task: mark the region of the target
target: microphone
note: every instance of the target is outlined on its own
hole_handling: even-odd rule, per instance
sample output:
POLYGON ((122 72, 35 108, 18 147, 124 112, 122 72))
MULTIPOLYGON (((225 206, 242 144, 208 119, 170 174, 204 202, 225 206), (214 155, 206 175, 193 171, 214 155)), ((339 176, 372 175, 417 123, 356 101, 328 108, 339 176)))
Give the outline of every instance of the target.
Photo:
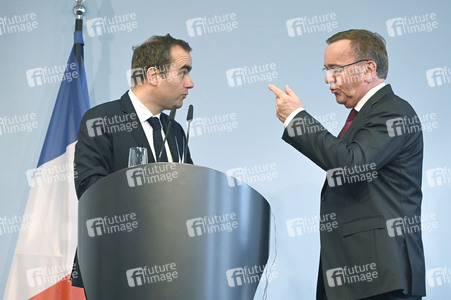
POLYGON ((188 148, 188 143, 190 130, 190 126, 193 119, 193 105, 189 105, 187 116, 187 121, 188 125, 187 130, 187 134, 185 146, 183 154, 184 155, 183 162, 186 163, 187 154, 188 148))
POLYGON ((160 162, 163 150, 165 148, 165 144, 167 140, 170 130, 172 123, 175 117, 176 109, 177 109, 176 106, 173 106, 170 112, 168 120, 169 120, 167 129, 165 133, 165 137, 163 141, 163 143, 158 155, 157 162, 160 162))

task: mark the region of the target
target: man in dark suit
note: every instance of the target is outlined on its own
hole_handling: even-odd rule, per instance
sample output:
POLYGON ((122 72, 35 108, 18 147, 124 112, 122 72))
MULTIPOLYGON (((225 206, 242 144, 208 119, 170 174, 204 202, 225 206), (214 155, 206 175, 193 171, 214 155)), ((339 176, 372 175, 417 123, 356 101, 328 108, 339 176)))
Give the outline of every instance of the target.
POLYGON ((321 228, 329 222, 336 222, 335 230, 320 231, 321 249, 317 293, 317 299, 343 300, 360 299, 421 299, 425 294, 425 268, 421 232, 421 191, 423 148, 421 125, 413 108, 404 100, 395 95, 390 86, 384 83, 388 70, 388 58, 384 40, 380 35, 364 30, 348 30, 334 35, 328 39, 324 57, 325 79, 338 103, 352 110, 344 127, 338 138, 332 135, 304 109, 297 95, 287 85, 284 92, 272 84, 268 86, 276 95, 276 115, 285 124, 283 139, 326 171, 326 179, 321 194, 321 228))
MULTIPOLYGON (((168 116, 162 112, 174 107, 180 108, 190 89, 195 87, 189 73, 192 67, 191 50, 190 46, 183 40, 175 39, 169 35, 163 36, 155 36, 134 49, 131 74, 132 88, 123 95, 120 99, 99 105, 87 111, 81 122, 74 158, 76 176, 75 181, 76 191, 79 198, 92 185, 100 179, 116 171, 128 167, 129 151, 131 147, 145 147, 148 151, 148 162, 164 161, 193 163, 187 146, 185 134, 179 123, 173 121, 166 143, 163 147, 164 134, 168 126, 168 116), (163 148, 160 160, 159 150, 163 148)), ((76 279, 73 275, 72 282, 74 286, 84 287, 80 275, 76 279)), ((78 268, 77 258, 76 267, 78 268)))

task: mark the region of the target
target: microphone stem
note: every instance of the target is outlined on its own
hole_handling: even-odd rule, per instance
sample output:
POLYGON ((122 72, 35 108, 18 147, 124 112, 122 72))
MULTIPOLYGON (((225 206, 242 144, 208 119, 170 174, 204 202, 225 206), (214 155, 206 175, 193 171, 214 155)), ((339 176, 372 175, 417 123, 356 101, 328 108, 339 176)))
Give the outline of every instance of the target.
POLYGON ((172 124, 172 120, 170 120, 168 125, 164 140, 163 139, 163 144, 158 157, 157 162, 160 162, 163 151, 165 148, 165 144, 167 140, 170 130, 170 128, 172 124))
POLYGON ((187 130, 187 136, 185 144, 185 148, 183 154, 184 155, 183 162, 186 163, 187 154, 188 148, 188 143, 189 137, 190 127, 192 120, 192 119, 188 121, 187 130))

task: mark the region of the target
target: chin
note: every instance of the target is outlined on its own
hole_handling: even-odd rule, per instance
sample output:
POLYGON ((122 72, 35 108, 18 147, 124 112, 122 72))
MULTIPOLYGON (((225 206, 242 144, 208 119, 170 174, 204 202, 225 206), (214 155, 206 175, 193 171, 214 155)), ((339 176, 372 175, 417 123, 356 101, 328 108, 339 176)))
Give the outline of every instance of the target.
POLYGON ((339 104, 346 105, 346 100, 341 99, 338 97, 336 97, 336 102, 339 104))
POLYGON ((173 108, 172 107, 176 107, 177 109, 182 107, 183 106, 183 102, 181 101, 175 101, 177 102, 173 103, 173 106, 170 108, 169 109, 173 108))

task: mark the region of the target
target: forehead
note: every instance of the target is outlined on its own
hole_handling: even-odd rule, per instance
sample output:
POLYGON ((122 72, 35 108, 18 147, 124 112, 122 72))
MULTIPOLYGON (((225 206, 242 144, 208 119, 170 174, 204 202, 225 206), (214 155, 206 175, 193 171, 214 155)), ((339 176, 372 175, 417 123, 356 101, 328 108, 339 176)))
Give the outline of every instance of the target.
POLYGON ((177 68, 181 67, 185 65, 190 66, 192 65, 192 59, 190 54, 184 49, 180 46, 179 45, 175 45, 171 47, 170 51, 171 61, 174 65, 177 68))
POLYGON ((328 45, 325 51, 324 58, 325 65, 338 64, 346 64, 351 62, 349 61, 354 59, 354 55, 351 46, 351 40, 339 40, 328 45))

